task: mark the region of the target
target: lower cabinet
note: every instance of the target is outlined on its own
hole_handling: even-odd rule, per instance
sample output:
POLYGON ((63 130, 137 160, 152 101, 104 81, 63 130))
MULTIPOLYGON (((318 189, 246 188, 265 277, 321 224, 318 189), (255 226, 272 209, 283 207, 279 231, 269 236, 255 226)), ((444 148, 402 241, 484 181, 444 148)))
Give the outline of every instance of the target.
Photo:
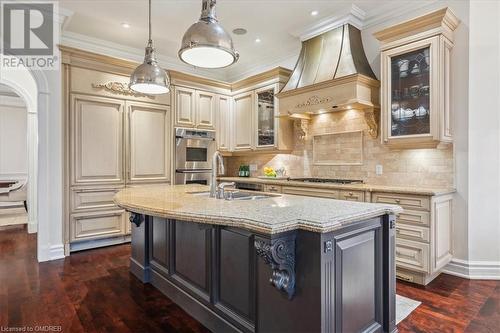
POLYGON ((441 270, 451 261, 452 255, 451 233, 452 229, 452 195, 431 196, 389 193, 372 193, 372 202, 394 204, 400 205, 404 210, 396 219, 396 256, 397 276, 400 280, 426 285, 440 274, 441 270))
POLYGON ((393 216, 384 216, 354 223, 341 229, 327 233, 315 233, 302 230, 266 235, 237 228, 136 215, 142 222, 132 227, 132 245, 131 272, 144 283, 150 283, 213 332, 383 332, 395 332, 395 274, 393 265, 395 241, 393 216))
POLYGON ((76 213, 71 215, 70 229, 70 242, 78 241, 92 239, 92 240, 109 237, 117 236, 121 236, 125 234, 125 215, 125 211, 121 209, 115 210, 108 210, 96 212, 85 213, 76 213))
POLYGON ((254 237, 252 233, 240 229, 162 219, 157 217, 148 217, 150 221, 149 226, 149 257, 151 270, 166 278, 196 299, 213 308, 214 311, 226 317, 230 318, 231 324, 244 331, 250 332, 254 331, 255 312, 255 263, 254 237))

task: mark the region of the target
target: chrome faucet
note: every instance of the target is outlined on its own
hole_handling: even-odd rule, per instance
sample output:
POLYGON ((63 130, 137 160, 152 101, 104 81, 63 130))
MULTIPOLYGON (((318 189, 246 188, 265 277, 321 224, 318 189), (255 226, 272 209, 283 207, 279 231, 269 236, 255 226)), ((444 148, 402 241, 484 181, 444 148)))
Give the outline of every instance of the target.
POLYGON ((217 197, 218 191, 217 183, 217 179, 219 168, 220 168, 221 175, 225 173, 225 170, 223 158, 220 152, 219 151, 215 151, 212 158, 212 170, 211 174, 210 193, 210 197, 217 197))

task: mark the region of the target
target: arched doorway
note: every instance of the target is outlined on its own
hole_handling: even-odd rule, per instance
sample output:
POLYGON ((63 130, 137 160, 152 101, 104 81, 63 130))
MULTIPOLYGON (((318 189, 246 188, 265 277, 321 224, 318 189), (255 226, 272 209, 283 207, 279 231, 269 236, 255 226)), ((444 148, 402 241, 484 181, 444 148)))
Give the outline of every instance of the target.
POLYGON ((0 83, 10 88, 24 101, 27 111, 27 178, 28 228, 28 233, 33 233, 37 232, 38 226, 37 196, 37 183, 38 141, 38 118, 37 113, 38 91, 35 80, 27 70, 14 71, 3 71, 0 77, 0 83))
MULTIPOLYGON (((39 70, 29 70, 23 67, 19 67, 14 70, 1 70, 0 75, 0 83, 9 87, 24 100, 28 112, 27 129, 28 135, 27 139, 28 155, 28 224, 28 232, 37 232, 37 255, 38 261, 45 261, 64 257, 64 249, 62 243, 62 219, 60 218, 62 209, 62 200, 57 189, 61 182, 62 172, 56 170, 54 176, 51 172, 55 165, 61 164, 60 157, 55 159, 52 155, 60 156, 60 151, 51 146, 55 142, 61 142, 61 138, 57 137, 52 140, 49 136, 51 126, 61 129, 61 125, 57 123, 53 125, 49 116, 49 107, 55 115, 60 112, 60 105, 54 106, 51 102, 46 73, 39 70)), ((53 79, 57 82, 60 72, 53 72, 53 79)), ((58 85, 50 86, 54 89, 60 89, 58 85)))

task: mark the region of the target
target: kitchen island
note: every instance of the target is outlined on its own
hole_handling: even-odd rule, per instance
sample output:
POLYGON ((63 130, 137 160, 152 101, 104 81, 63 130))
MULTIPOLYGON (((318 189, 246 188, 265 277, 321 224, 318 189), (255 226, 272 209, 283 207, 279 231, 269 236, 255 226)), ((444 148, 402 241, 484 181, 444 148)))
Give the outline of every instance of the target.
POLYGON ((118 205, 131 212, 132 242, 131 272, 143 282, 152 284, 213 332, 395 332, 395 300, 394 215, 402 212, 399 206, 344 201, 288 195, 241 196, 232 201, 208 197, 208 187, 200 185, 131 187, 116 194, 115 200, 118 205))

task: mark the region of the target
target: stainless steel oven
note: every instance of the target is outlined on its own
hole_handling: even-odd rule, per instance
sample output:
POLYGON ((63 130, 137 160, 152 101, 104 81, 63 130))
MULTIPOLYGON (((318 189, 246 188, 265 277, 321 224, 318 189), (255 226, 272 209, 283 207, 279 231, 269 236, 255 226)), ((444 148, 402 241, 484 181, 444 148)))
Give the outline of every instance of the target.
POLYGON ((211 170, 176 170, 175 180, 175 184, 195 184, 210 185, 211 170))
POLYGON ((176 184, 197 183, 204 183, 209 184, 212 164, 212 157, 216 149, 215 135, 215 131, 180 128, 176 128, 176 150, 175 154, 176 164, 176 184))

